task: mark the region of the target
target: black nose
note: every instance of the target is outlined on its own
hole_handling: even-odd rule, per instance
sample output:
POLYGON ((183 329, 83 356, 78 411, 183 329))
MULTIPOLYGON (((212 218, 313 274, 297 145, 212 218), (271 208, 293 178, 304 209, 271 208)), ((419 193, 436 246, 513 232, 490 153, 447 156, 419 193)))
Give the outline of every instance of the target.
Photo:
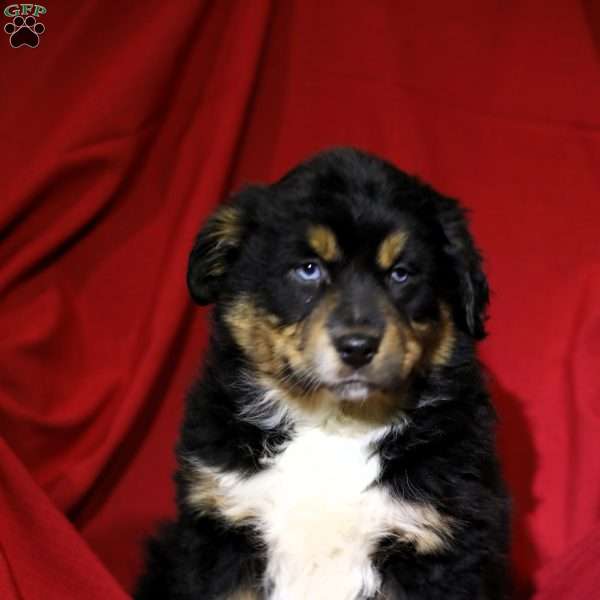
POLYGON ((347 364, 355 368, 358 368, 369 363, 377 351, 380 339, 377 337, 370 335, 355 333, 343 335, 337 338, 334 343, 337 350, 342 360, 347 364))

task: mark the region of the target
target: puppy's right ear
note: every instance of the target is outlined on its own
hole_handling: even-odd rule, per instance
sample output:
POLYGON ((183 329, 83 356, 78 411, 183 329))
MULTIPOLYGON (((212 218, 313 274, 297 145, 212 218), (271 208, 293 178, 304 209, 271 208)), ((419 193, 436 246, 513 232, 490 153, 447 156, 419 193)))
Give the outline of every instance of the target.
POLYGON ((217 301, 224 280, 238 253, 243 240, 246 228, 246 213, 255 196, 258 196, 262 188, 252 187, 244 190, 225 203, 210 217, 201 230, 197 237, 189 258, 187 277, 188 288, 194 301, 201 305, 211 304, 217 301))

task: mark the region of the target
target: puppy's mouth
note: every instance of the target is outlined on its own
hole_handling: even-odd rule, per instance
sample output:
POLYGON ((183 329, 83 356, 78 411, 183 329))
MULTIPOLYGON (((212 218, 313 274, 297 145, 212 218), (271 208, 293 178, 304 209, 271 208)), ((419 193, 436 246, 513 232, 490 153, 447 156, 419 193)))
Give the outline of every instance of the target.
POLYGON ((369 396, 380 389, 380 387, 364 379, 353 378, 349 378, 328 385, 327 387, 341 400, 357 402, 367 400, 369 396))

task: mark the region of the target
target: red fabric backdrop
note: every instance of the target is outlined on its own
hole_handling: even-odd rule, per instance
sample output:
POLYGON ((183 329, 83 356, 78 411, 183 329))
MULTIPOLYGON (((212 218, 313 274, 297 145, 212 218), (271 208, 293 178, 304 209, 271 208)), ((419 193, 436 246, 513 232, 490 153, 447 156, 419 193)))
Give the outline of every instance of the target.
POLYGON ((38 48, 10 48, 8 35, 0 31, 0 432, 0 598, 28 600, 124 599, 140 567, 140 542, 160 518, 173 514, 172 451, 182 410, 182 396, 193 375, 205 342, 204 313, 191 306, 184 283, 187 254, 199 223, 227 192, 244 181, 272 179, 309 153, 332 145, 353 144, 382 154, 473 207, 473 228, 486 257, 493 295, 489 338, 481 348, 501 418, 499 442, 516 505, 514 564, 523 589, 535 585, 540 599, 592 598, 593 570, 600 580, 598 538, 600 515, 600 102, 600 4, 573 0, 366 2, 304 0, 191 2, 50 1, 39 20, 47 26, 38 48))

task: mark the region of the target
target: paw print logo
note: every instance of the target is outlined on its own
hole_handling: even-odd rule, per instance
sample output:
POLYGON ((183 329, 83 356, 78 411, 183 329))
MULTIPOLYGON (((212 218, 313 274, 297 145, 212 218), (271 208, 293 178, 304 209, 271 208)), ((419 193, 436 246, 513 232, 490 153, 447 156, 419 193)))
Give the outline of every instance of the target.
POLYGON ((17 16, 13 18, 12 23, 7 23, 4 27, 4 31, 10 35, 10 43, 13 48, 17 48, 24 45, 34 48, 38 46, 39 42, 39 37, 45 30, 45 26, 37 20, 34 16, 30 15, 25 18, 21 16, 17 16))

